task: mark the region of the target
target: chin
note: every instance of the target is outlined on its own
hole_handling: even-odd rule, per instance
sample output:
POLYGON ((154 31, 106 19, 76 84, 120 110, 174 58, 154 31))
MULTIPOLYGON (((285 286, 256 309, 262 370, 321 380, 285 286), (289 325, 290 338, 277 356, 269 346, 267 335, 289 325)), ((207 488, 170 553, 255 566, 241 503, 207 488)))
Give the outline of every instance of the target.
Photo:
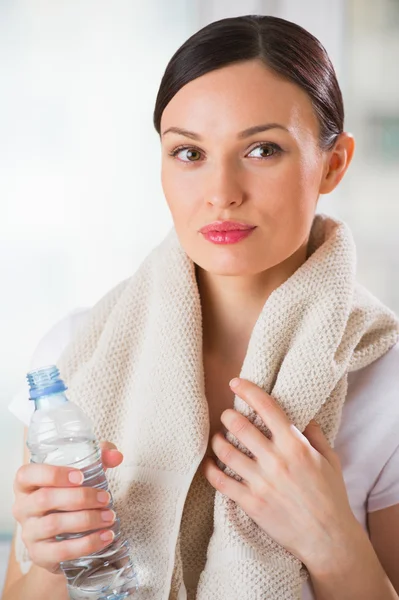
POLYGON ((204 269, 208 272, 218 276, 225 276, 242 277, 246 276, 253 275, 253 271, 252 273, 249 269, 247 270, 240 269, 232 267, 231 268, 231 269, 222 268, 218 269, 213 266, 210 269, 204 269))
POLYGON ((255 261, 248 262, 243 260, 242 258, 224 257, 225 258, 219 257, 218 259, 212 260, 203 260, 195 261, 198 266, 204 270, 215 275, 224 276, 247 276, 255 274, 260 270, 255 268, 255 261))
POLYGON ((256 274, 262 271, 262 265, 259 264, 259 250, 257 253, 255 248, 244 248, 245 241, 237 244, 225 245, 211 245, 208 241, 206 246, 190 243, 182 238, 181 242, 186 252, 191 259, 197 266, 205 271, 215 275, 224 276, 247 276, 256 274))

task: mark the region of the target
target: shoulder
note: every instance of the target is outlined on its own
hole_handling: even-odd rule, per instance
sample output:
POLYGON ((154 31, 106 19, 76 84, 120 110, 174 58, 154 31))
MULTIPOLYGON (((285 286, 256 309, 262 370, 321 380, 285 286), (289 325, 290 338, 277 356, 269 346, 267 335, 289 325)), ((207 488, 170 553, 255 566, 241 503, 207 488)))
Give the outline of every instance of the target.
POLYGON ((366 367, 348 374, 348 393, 343 406, 341 422, 335 441, 334 447, 339 455, 352 507, 355 511, 359 519, 363 519, 366 502, 368 512, 398 503, 399 493, 398 467, 399 463, 398 435, 399 423, 399 342, 381 357, 366 367))
POLYGON ((397 433, 399 426, 399 342, 381 357, 366 367, 348 374, 348 391, 346 400, 344 404, 341 432, 347 443, 349 439, 358 444, 363 440, 371 447, 370 439, 380 444, 379 449, 388 455, 392 453, 397 445, 397 433))
POLYGON ((357 371, 349 373, 348 378, 348 387, 350 391, 365 392, 375 392, 387 394, 391 397, 398 397, 399 391, 399 341, 391 349, 378 359, 369 365, 357 371))

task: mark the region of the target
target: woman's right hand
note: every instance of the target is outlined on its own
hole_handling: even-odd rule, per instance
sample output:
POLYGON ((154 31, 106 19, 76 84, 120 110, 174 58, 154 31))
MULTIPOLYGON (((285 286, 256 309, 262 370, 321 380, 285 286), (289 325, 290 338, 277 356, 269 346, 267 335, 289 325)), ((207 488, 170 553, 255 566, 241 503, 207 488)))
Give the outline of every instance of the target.
MULTIPOLYGON (((21 466, 17 471, 14 482, 15 500, 13 506, 13 516, 20 523, 22 530, 22 539, 33 563, 53 573, 61 573, 60 562, 79 558, 101 550, 112 542, 115 533, 107 529, 115 521, 115 512, 106 509, 110 501, 110 493, 93 488, 81 486, 82 474, 80 470, 67 467, 31 463, 21 466), (65 533, 78 533, 96 529, 100 530, 79 538, 60 541, 55 541, 55 536, 65 533), (80 478, 75 481, 70 481, 68 476, 72 473, 80 478)), ((123 456, 110 441, 100 443, 104 469, 118 466, 123 461, 123 456)))

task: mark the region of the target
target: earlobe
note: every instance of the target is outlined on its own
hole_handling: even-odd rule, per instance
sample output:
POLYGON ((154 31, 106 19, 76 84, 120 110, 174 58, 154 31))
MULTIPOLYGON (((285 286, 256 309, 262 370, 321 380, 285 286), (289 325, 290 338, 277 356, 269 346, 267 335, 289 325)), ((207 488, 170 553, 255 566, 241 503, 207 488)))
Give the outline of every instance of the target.
POLYGON ((355 144, 352 133, 343 132, 339 137, 329 155, 323 178, 320 187, 320 194, 327 194, 334 190, 344 176, 353 156, 355 144))

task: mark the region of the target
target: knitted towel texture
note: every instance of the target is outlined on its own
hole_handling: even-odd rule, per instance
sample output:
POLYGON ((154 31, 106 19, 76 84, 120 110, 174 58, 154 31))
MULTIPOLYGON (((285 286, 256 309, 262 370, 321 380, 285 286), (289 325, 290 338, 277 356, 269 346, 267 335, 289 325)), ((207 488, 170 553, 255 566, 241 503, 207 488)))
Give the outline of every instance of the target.
MULTIPOLYGON (((92 309, 86 321, 57 364, 69 388, 67 395, 91 417, 98 439, 113 441, 125 456, 122 465, 106 472, 124 536, 128 537, 141 588, 136 597, 141 600, 173 600, 184 598, 200 600, 300 600, 303 581, 309 576, 304 565, 265 533, 236 503, 213 489, 197 469, 208 447, 209 415, 205 391, 202 352, 202 315, 194 263, 185 253, 173 228, 161 244, 149 254, 136 273, 105 295, 92 309)), ((347 390, 347 373, 367 366, 387 352, 399 340, 399 324, 393 312, 355 281, 356 255, 353 238, 347 224, 318 213, 312 223, 306 262, 269 296, 254 327, 240 375, 250 380, 272 395, 301 432, 314 417, 333 447, 347 390)), ((268 427, 241 398, 234 396, 234 407, 270 438, 268 427)), ((229 432, 226 438, 248 456, 253 456, 229 432)), ((227 474, 241 478, 219 462, 227 474)))

